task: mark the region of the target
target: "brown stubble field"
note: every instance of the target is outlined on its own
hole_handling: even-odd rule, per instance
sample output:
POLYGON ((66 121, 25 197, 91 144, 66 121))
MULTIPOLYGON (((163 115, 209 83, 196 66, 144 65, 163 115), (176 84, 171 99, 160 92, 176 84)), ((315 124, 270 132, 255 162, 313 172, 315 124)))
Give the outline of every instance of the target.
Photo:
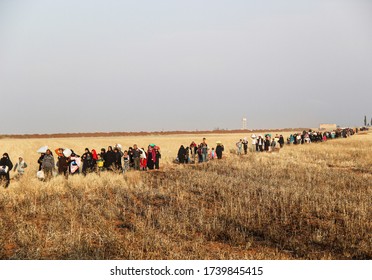
POLYGON ((12 180, 9 189, 0 188, 0 259, 372 259, 372 132, 359 134, 347 139, 338 139, 324 143, 285 147, 278 153, 261 153, 238 157, 229 153, 238 139, 248 135, 231 134, 207 135, 207 141, 211 146, 220 139, 225 146, 225 159, 204 164, 179 166, 171 163, 181 143, 187 145, 192 141, 201 142, 201 135, 172 135, 166 136, 34 139, 0 139, 0 153, 8 152, 14 164, 19 154, 23 155, 29 167, 24 177, 20 181, 12 180), (161 170, 152 172, 130 172, 125 175, 107 174, 70 177, 66 180, 58 176, 49 182, 40 182, 35 177, 38 155, 36 151, 40 146, 47 145, 54 149, 60 146, 72 148, 81 155, 85 147, 99 149, 117 143, 127 147, 136 143, 142 148, 153 142, 160 146, 162 153, 161 170))

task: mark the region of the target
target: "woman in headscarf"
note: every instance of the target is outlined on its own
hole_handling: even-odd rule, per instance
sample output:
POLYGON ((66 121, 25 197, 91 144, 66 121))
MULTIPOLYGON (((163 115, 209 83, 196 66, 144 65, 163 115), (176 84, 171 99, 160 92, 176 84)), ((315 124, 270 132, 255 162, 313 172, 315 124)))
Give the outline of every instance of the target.
POLYGON ((82 172, 85 175, 93 170, 93 156, 89 149, 87 148, 85 148, 85 152, 82 156, 81 159, 83 163, 82 172))
POLYGON ((247 154, 248 146, 248 141, 246 137, 245 137, 242 142, 244 151, 244 154, 247 154))
POLYGON ((178 151, 178 157, 179 163, 184 164, 182 163, 186 163, 185 162, 186 151, 183 145, 181 145, 178 151))
POLYGON ((93 159, 93 170, 97 169, 96 168, 96 163, 98 159, 98 157, 97 153, 95 149, 92 149, 91 151, 93 159))
POLYGON ((138 149, 140 152, 140 156, 139 160, 140 164, 139 167, 140 165, 140 170, 146 171, 147 169, 147 154, 144 149, 145 148, 138 148, 138 149))
POLYGON ((156 158, 155 163, 155 169, 159 169, 159 164, 161 156, 160 150, 161 149, 157 146, 154 147, 155 151, 156 158))
POLYGON ((154 148, 150 145, 148 146, 147 157, 147 168, 151 170, 155 168, 154 167, 156 160, 156 153, 154 148))
POLYGON ((116 171, 120 171, 121 173, 122 169, 122 162, 121 160, 122 156, 120 152, 118 147, 115 147, 114 150, 115 160, 115 164, 114 162, 115 169, 116 171))
POLYGON ((129 164, 129 168, 132 169, 133 169, 135 165, 134 164, 134 159, 133 155, 134 157, 133 148, 131 147, 128 148, 129 164))
POLYGON ((112 148, 112 146, 109 146, 106 153, 105 166, 106 169, 111 171, 113 170, 113 166, 115 162, 116 158, 115 154, 112 148))
POLYGON ((42 162, 42 169, 44 173, 45 179, 50 179, 52 176, 53 171, 55 168, 55 163, 53 155, 50 149, 47 149, 47 150, 42 162))
POLYGON ((13 166, 13 165, 9 157, 8 153, 4 153, 2 158, 0 160, 0 181, 6 180, 5 186, 3 187, 7 188, 9 186, 10 182, 10 176, 9 172, 12 170, 13 166))

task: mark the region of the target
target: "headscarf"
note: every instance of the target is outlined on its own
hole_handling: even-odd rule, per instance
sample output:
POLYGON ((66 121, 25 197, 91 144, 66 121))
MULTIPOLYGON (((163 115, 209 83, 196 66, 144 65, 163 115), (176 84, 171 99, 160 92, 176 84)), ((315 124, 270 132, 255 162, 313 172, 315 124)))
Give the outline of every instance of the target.
POLYGON ((97 153, 95 149, 92 149, 91 154, 92 152, 92 156, 94 160, 98 160, 98 158, 97 153))

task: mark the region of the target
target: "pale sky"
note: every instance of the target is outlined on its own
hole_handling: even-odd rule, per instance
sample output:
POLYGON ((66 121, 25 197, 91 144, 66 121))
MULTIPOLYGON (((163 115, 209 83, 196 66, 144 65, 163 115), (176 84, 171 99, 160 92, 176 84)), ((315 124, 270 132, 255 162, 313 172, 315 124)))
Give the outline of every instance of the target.
POLYGON ((363 125, 364 114, 370 120, 372 116, 372 0, 258 0, 254 1, 244 0, 131 1, 25 0, 0 0, 0 97, 1 111, 0 134, 114 131, 204 130, 219 128, 230 129, 240 128, 242 116, 247 117, 249 129, 300 127, 316 127, 321 123, 336 123, 342 126, 363 125))

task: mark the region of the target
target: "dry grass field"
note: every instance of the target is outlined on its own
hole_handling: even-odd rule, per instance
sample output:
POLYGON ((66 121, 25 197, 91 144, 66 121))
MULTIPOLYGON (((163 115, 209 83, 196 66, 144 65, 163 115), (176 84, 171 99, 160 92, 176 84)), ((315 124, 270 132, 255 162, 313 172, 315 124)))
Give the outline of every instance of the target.
POLYGON ((8 152, 14 164, 22 154, 29 166, 24 177, 19 180, 12 180, 9 189, 0 188, 0 259, 372 259, 372 133, 362 133, 346 139, 336 139, 324 143, 295 146, 286 146, 278 153, 251 153, 241 157, 228 153, 239 139, 247 135, 232 134, 208 135, 207 140, 211 147, 219 139, 225 146, 224 159, 203 164, 187 165, 171 164, 181 144, 189 145, 191 141, 201 142, 201 135, 185 135, 95 138, 15 139, 0 139, 0 153, 8 152), (125 175, 110 173, 72 176, 67 179, 57 177, 48 182, 41 182, 35 178, 38 155, 36 151, 40 146, 47 145, 54 149, 61 146, 71 148, 82 155, 85 147, 99 149, 117 143, 127 147, 136 143, 142 148, 153 142, 162 148, 161 171, 143 172, 129 172, 125 175))

